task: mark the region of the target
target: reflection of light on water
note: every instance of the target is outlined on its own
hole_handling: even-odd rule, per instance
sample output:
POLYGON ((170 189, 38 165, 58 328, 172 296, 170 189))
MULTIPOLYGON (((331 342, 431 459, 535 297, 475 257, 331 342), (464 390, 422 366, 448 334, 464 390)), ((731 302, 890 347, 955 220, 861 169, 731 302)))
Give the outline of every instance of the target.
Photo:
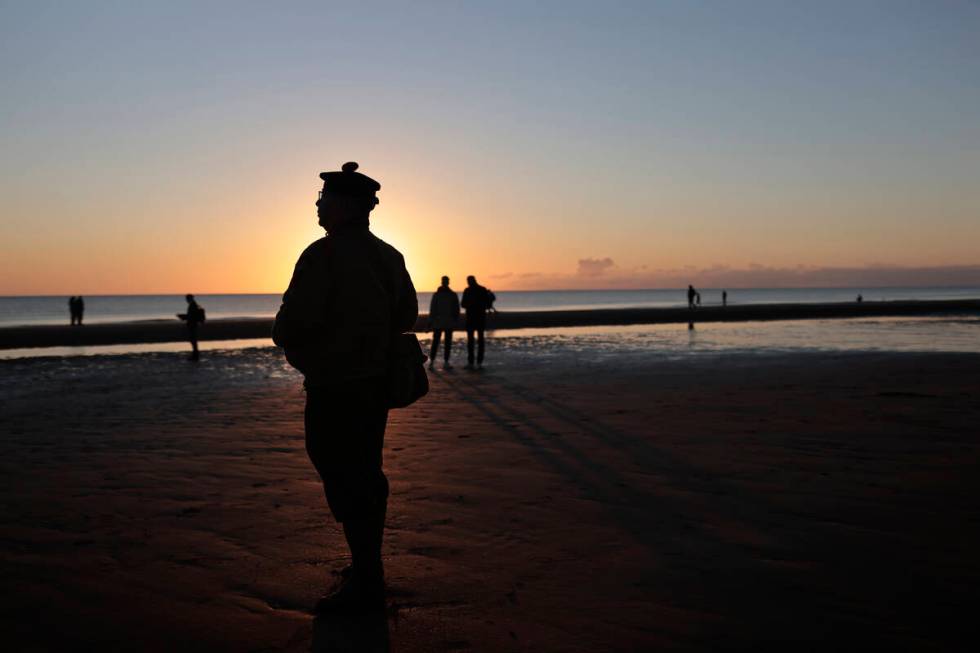
MULTIPOLYGON (((536 360, 559 356, 570 356, 598 360, 614 356, 648 354, 671 357, 718 353, 773 353, 801 351, 863 351, 980 352, 980 318, 885 318, 702 323, 689 330, 686 324, 569 327, 502 330, 488 333, 490 356, 511 355, 521 360, 536 360)), ((0 358, 18 358, 46 356, 108 355, 190 351, 187 342, 125 345, 0 350, 0 358)), ((272 346, 271 339, 201 341, 201 350, 210 351, 272 346)), ((455 332, 453 355, 466 357, 466 332, 455 332)), ((430 345, 430 334, 418 334, 427 353, 430 345)))
POLYGON ((513 340, 524 341, 537 340, 539 345, 558 344, 574 349, 675 353, 687 350, 699 352, 724 351, 919 351, 980 352, 980 319, 928 317, 924 318, 880 318, 697 323, 692 331, 684 324, 570 327, 559 328, 500 330, 492 334, 500 347, 513 340))
MULTIPOLYGON (((49 347, 0 350, 0 359, 27 358, 32 357, 117 355, 147 353, 190 353, 191 349, 189 342, 164 342, 162 343, 147 343, 67 347, 49 347)), ((259 347, 273 347, 271 338, 207 341, 199 341, 199 349, 203 351, 214 350, 239 349, 259 347)))

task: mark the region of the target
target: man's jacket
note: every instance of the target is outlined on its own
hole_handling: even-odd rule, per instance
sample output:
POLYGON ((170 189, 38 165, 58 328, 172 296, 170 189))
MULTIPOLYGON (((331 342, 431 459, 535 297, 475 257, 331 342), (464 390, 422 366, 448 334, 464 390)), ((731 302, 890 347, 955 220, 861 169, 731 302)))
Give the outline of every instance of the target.
POLYGON ((441 330, 452 330, 455 326, 460 313, 460 309, 459 300, 455 292, 446 287, 440 286, 433 295, 430 302, 429 318, 431 328, 441 330))
POLYGON ((468 315, 476 314, 480 315, 484 314, 492 306, 492 293, 485 287, 477 284, 473 286, 468 286, 464 291, 462 301, 462 305, 467 311, 468 315))
POLYGON ((305 374, 307 386, 347 380, 382 376, 386 373, 389 349, 394 335, 411 330, 419 316, 415 288, 406 269, 403 256, 394 248, 375 236, 365 226, 351 228, 331 234, 313 243, 301 254, 275 320, 272 340, 285 350, 287 361, 305 374))

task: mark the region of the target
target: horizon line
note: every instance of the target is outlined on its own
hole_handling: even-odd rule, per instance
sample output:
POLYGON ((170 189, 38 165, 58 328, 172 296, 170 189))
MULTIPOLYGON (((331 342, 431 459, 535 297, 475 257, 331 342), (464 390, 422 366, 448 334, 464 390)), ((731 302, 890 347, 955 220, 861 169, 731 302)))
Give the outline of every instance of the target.
MULTIPOLYGON (((876 290, 912 288, 933 289, 980 289, 980 285, 944 284, 893 284, 891 285, 837 285, 820 286, 816 285, 798 286, 751 286, 739 285, 694 287, 703 290, 876 290)), ((281 295, 283 292, 182 292, 129 293, 55 293, 33 294, 0 294, 0 299, 17 298, 35 298, 66 297, 81 295, 92 297, 119 297, 182 296, 189 294, 196 296, 221 295, 281 295)), ((498 289, 493 292, 524 293, 551 292, 583 293, 590 292, 638 292, 661 291, 687 291, 684 286, 677 287, 617 288, 552 288, 530 289, 498 289)), ((433 292, 426 290, 416 289, 417 292, 433 292)))

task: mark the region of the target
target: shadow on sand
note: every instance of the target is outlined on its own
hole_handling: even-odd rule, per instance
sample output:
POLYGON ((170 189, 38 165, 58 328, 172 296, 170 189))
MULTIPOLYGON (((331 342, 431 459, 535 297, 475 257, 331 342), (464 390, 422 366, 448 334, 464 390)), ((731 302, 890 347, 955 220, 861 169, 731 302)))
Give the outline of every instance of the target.
POLYGON ((389 632, 386 612, 317 616, 313 622, 313 636, 311 648, 312 653, 344 653, 348 652, 371 653, 388 653, 390 649, 389 632))

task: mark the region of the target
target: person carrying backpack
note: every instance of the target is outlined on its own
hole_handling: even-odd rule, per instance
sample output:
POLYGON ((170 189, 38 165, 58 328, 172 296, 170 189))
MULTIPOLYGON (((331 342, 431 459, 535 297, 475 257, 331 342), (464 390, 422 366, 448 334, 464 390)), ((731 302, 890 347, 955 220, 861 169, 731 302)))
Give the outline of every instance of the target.
POLYGON ((495 299, 495 295, 485 287, 478 284, 474 276, 470 275, 467 279, 468 286, 463 292, 462 307, 466 309, 466 322, 468 357, 467 369, 474 369, 474 347, 476 344, 476 369, 482 369, 485 351, 486 312, 492 310, 495 299))

